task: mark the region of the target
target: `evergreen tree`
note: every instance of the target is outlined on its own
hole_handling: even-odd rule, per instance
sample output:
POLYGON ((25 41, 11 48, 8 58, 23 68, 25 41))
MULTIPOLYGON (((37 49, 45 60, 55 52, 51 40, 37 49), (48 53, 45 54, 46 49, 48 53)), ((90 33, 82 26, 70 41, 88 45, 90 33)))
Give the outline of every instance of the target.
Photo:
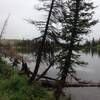
MULTIPOLYGON (((47 50, 51 52, 48 53, 51 54, 49 53, 53 54, 53 56, 50 57, 49 55, 49 59, 46 59, 45 62, 48 62, 48 60, 50 64, 48 66, 46 70, 42 73, 38 79, 43 78, 41 77, 47 73, 47 72, 51 67, 52 66, 54 65, 54 62, 57 62, 58 56, 59 55, 55 55, 54 52, 56 51, 57 52, 59 51, 61 47, 66 47, 68 46, 60 41, 61 37, 61 29, 60 29, 56 26, 60 23, 59 20, 60 9, 58 8, 61 8, 62 5, 60 4, 62 3, 61 0, 55 0, 51 15, 49 22, 48 29, 48 34, 46 36, 44 47, 42 53, 41 60, 42 62, 43 58, 42 56, 45 55, 47 50), (54 55, 56 56, 54 58, 54 55), (49 49, 48 47, 49 45, 49 49)), ((44 31, 44 26, 45 24, 44 23, 46 22, 42 21, 36 21, 30 20, 31 23, 37 25, 37 26, 41 31, 42 34, 44 31)), ((43 35, 33 40, 37 45, 35 48, 39 49, 38 50, 40 49, 39 45, 41 45, 43 35)), ((42 8, 38 8, 38 10, 44 10, 48 12, 49 7, 50 9, 50 4, 48 3, 44 3, 43 7, 42 8)), ((38 55, 37 51, 36 53, 35 51, 36 55, 37 57, 38 55)), ((47 1, 49 1, 49 0, 45 0, 47 1)), ((46 1, 44 0, 42 0, 44 1, 46 1)), ((45 58, 47 58, 46 56, 45 58)))
MULTIPOLYGON (((79 47, 79 42, 82 41, 82 35, 87 34, 91 31, 90 30, 91 26, 95 25, 98 21, 93 19, 94 9, 93 3, 88 1, 82 0, 55 0, 54 6, 52 10, 51 16, 49 22, 48 33, 46 36, 54 42, 59 48, 59 49, 55 54, 54 60, 52 61, 51 66, 52 64, 54 65, 55 63, 60 70, 59 75, 59 80, 56 87, 55 92, 55 94, 56 100, 58 100, 62 92, 62 90, 64 87, 65 81, 66 83, 66 77, 68 80, 70 76, 71 77, 77 81, 79 81, 79 79, 74 75, 76 75, 76 71, 74 70, 74 66, 78 65, 82 65, 85 64, 81 61, 79 61, 79 53, 78 55, 79 47), (56 27, 59 26, 60 28, 56 27)), ((50 66, 48 66, 48 67, 44 72, 42 75, 43 76, 49 70, 50 66)), ((47 11, 50 6, 47 4, 46 3, 46 8, 42 8, 47 11)))
POLYGON ((61 75, 60 76, 60 81, 59 81, 55 91, 56 100, 58 100, 62 92, 62 90, 66 81, 66 78, 68 78, 68 76, 71 76, 75 74, 75 71, 73 66, 77 65, 81 65, 84 64, 83 62, 79 61, 79 54, 77 54, 78 49, 77 45, 82 39, 82 35, 87 34, 91 31, 90 30, 91 26, 95 25, 97 22, 98 21, 93 19, 94 9, 96 7, 94 7, 92 2, 87 1, 83 0, 67 0, 63 2, 61 8, 62 12, 60 13, 61 17, 59 17, 59 20, 62 24, 62 40, 64 40, 64 42, 67 46, 67 49, 66 47, 62 48, 62 50, 59 54, 59 56, 58 56, 60 60, 59 59, 59 64, 58 64, 59 66, 61 75))

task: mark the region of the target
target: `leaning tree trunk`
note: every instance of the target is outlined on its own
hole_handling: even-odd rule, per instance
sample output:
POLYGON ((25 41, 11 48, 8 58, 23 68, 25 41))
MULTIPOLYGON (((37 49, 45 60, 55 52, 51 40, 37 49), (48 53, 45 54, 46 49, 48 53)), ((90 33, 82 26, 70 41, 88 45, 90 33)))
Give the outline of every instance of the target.
POLYGON ((38 51, 38 56, 37 57, 35 69, 33 75, 32 73, 32 77, 29 79, 29 83, 32 83, 33 80, 35 80, 37 74, 39 69, 42 55, 42 52, 44 47, 47 34, 48 30, 49 23, 52 11, 54 3, 55 0, 52 0, 52 1, 49 13, 46 25, 45 30, 42 41, 40 47, 38 51))
POLYGON ((8 21, 10 16, 10 14, 9 14, 5 21, 2 29, 0 33, 0 41, 1 39, 3 34, 8 21))
MULTIPOLYGON (((0 33, 0 43, 1 45, 1 40, 3 35, 8 21, 10 16, 10 14, 9 14, 5 21, 0 33)), ((1 51, 0 49, 0 54, 1 52, 2 54, 2 50, 0 46, 1 51)), ((0 55, 0 60, 1 58, 1 54, 0 55)))
POLYGON ((54 65, 54 61, 52 61, 46 70, 35 80, 37 80, 41 79, 45 74, 46 76, 46 74, 50 68, 54 65))

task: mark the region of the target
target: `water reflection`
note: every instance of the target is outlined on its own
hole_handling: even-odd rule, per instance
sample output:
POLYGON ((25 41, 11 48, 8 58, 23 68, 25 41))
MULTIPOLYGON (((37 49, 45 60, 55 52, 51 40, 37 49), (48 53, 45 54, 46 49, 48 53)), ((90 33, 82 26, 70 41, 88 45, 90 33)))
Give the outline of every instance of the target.
POLYGON ((86 54, 91 54, 92 56, 92 57, 96 55, 98 55, 99 58, 100 56, 100 50, 99 50, 95 48, 87 48, 89 49, 85 49, 83 52, 86 54))
MULTIPOLYGON (((77 70, 77 72, 78 76, 82 78, 84 80, 90 80, 96 82, 100 82, 100 52, 98 50, 94 49, 89 49, 87 50, 83 53, 81 55, 81 59, 85 61, 86 62, 88 62, 88 66, 87 64, 86 68, 79 68, 82 70, 77 70)), ((72 100, 100 100, 100 88, 97 88, 90 87, 86 88, 72 88, 70 89, 71 91, 72 100)))
MULTIPOLYGON (((81 79, 90 81, 99 82, 100 80, 100 52, 96 51, 98 50, 92 49, 90 50, 88 50, 83 53, 81 53, 81 55, 80 59, 86 62, 88 62, 88 65, 86 67, 82 68, 81 66, 76 69, 77 70, 77 74, 81 79)), ((70 100, 100 100, 100 88, 96 88, 90 87, 88 88, 84 87, 86 88, 70 88, 69 94, 71 94, 71 96, 70 100)), ((47 74, 49 76, 55 78, 57 76, 58 70, 54 67, 52 67, 47 74)), ((40 68, 39 73, 40 73, 44 70, 46 66, 45 66, 42 64, 40 68)), ((34 62, 29 65, 31 70, 33 71, 34 70, 33 66, 35 66, 34 63, 34 62)), ((66 91, 66 95, 68 95, 68 92, 66 90, 68 89, 64 90, 66 91)))
MULTIPOLYGON (((80 59, 86 62, 88 62, 88 64, 85 68, 79 67, 77 67, 77 74, 80 78, 84 80, 88 80, 96 82, 100 81, 100 52, 97 51, 99 50, 93 49, 87 49, 89 50, 85 50, 83 54, 82 52, 81 55, 80 59)), ((95 88, 89 87, 91 88, 70 88, 69 94, 71 94, 71 96, 70 100, 100 100, 100 88, 95 88)), ((57 77, 58 70, 54 67, 52 67, 47 74, 49 76, 53 78, 57 77)), ((33 63, 28 63, 28 67, 29 66, 31 71, 35 70, 34 69, 35 63, 35 61, 31 62, 33 63)), ((43 64, 42 63, 39 71, 39 73, 43 72, 44 69, 45 71, 46 66, 43 64)), ((25 54, 27 55, 24 54, 24 58, 25 56, 26 58, 34 60, 33 58, 35 58, 31 55, 33 54, 27 54, 29 55, 25 54)), ((68 95, 68 92, 66 90, 68 89, 65 89, 66 95, 68 95)))

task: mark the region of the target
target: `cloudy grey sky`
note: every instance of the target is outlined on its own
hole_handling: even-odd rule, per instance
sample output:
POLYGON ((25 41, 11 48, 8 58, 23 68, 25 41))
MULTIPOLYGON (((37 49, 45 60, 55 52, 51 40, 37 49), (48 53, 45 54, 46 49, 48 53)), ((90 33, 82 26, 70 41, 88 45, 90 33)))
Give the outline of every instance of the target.
MULTIPOLYGON (((3 38, 18 39, 31 39, 39 35, 39 33, 37 29, 32 25, 27 23, 24 19, 25 17, 26 19, 30 18, 34 20, 36 20, 40 19, 43 15, 43 14, 39 12, 34 9, 34 5, 38 4, 38 0, 0 0, 0 31, 2 28, 2 24, 3 26, 4 21, 10 12, 11 15, 8 22, 5 32, 5 35, 4 33, 3 38)), ((98 23, 93 29, 92 34, 90 34, 86 37, 90 39, 93 37, 96 38, 100 38, 100 23, 98 23)), ((95 11, 95 17, 99 19, 100 19, 100 0, 93 0, 96 6, 97 4, 98 8, 95 9, 96 13, 95 11)))

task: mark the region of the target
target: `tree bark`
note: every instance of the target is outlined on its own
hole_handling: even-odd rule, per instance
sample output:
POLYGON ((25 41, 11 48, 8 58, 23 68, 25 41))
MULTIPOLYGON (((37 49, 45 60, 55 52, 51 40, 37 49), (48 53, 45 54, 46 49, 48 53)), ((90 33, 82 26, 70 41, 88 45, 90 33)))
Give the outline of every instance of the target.
POLYGON ((52 0, 52 1, 49 13, 46 25, 45 30, 43 37, 42 42, 38 51, 38 56, 37 57, 36 64, 34 72, 32 76, 29 80, 29 84, 31 84, 33 80, 35 80, 37 74, 39 69, 42 55, 43 47, 44 47, 47 34, 48 30, 49 23, 52 11, 54 3, 55 0, 52 0))

